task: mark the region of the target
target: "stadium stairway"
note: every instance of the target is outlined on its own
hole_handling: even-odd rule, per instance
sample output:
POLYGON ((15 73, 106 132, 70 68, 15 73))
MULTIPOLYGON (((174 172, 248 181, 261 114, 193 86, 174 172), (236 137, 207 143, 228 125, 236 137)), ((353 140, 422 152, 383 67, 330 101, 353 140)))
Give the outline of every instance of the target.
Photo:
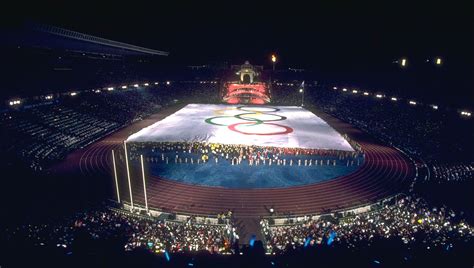
POLYGON ((239 242, 240 244, 249 245, 250 241, 254 235, 256 241, 261 240, 265 245, 258 218, 249 217, 245 217, 239 218, 238 215, 235 219, 235 225, 237 233, 239 236, 239 242))

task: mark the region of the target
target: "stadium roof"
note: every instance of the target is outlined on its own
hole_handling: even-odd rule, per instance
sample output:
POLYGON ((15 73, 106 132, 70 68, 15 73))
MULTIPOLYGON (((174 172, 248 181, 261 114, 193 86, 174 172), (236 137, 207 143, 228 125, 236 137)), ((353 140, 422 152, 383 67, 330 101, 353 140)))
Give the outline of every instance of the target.
POLYGON ((36 47, 52 49, 62 49, 70 51, 89 53, 111 54, 122 55, 151 55, 168 56, 170 52, 161 51, 120 42, 107 39, 65 29, 53 26, 33 23, 27 23, 22 29, 10 31, 3 35, 4 39, 4 44, 15 46, 21 46, 36 47))

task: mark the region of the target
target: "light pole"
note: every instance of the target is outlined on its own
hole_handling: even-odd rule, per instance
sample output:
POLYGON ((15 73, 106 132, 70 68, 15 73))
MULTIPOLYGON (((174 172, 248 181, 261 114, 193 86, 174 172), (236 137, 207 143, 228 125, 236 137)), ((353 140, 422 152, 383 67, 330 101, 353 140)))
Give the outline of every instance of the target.
POLYGON ((304 81, 303 81, 299 90, 299 91, 302 95, 301 102, 301 107, 305 106, 304 105, 304 90, 305 92, 304 87, 304 81))
POLYGON ((275 64, 277 60, 277 59, 275 54, 272 54, 271 57, 271 59, 273 67, 273 71, 275 71, 275 64))

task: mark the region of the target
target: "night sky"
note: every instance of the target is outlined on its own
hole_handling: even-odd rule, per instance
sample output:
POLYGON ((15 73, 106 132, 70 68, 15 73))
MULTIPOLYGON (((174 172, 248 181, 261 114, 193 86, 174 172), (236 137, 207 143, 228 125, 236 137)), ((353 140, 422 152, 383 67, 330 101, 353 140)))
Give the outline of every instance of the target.
POLYGON ((382 60, 404 56, 421 57, 439 55, 451 58, 457 57, 472 62, 473 14, 472 4, 467 1, 463 4, 446 1, 442 4, 437 4, 432 1, 375 1, 371 2, 357 1, 327 1, 317 4, 298 4, 293 1, 288 1, 287 5, 271 3, 265 4, 256 4, 251 2, 223 1, 219 4, 204 3, 200 1, 149 1, 154 4, 141 2, 113 3, 99 5, 82 1, 47 1, 18 14, 18 18, 29 19, 116 40, 152 48, 169 51, 178 58, 191 62, 209 60, 239 60, 245 58, 258 62, 266 61, 269 53, 274 51, 281 55, 282 60, 291 64, 308 66, 332 63, 336 65, 358 63, 378 58, 382 60))
POLYGON ((226 61, 232 64, 240 63, 247 59, 253 63, 269 65, 269 55, 273 52, 278 53, 280 66, 298 67, 330 72, 374 71, 393 67, 393 61, 406 56, 412 69, 424 69, 426 59, 441 56, 444 60, 450 80, 458 82, 454 87, 463 88, 461 92, 469 94, 474 99, 472 82, 474 55, 473 51, 474 21, 472 1, 445 1, 438 3, 427 1, 323 1, 303 4, 288 0, 285 5, 270 2, 256 4, 252 1, 220 1, 220 4, 198 1, 153 1, 145 2, 129 1, 122 3, 118 1, 99 4, 85 1, 43 1, 37 4, 18 7, 2 20, 10 22, 32 20, 127 43, 170 52, 169 61, 181 64, 204 64, 215 61, 226 61))

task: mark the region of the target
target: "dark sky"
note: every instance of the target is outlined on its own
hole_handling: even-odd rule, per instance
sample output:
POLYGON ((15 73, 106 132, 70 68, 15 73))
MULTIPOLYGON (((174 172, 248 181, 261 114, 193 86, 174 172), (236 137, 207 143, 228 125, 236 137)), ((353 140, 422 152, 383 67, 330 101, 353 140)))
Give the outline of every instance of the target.
POLYGON ((407 56, 423 58, 438 55, 458 61, 472 63, 473 55, 473 7, 470 1, 445 1, 439 4, 432 1, 333 1, 302 4, 287 0, 285 4, 274 3, 256 4, 252 1, 219 1, 221 4, 198 1, 159 1, 139 2, 135 1, 113 2, 99 4, 85 1, 42 1, 34 6, 24 5, 10 14, 21 19, 29 19, 103 37, 156 49, 170 51, 176 60, 197 63, 213 60, 241 61, 247 58, 259 64, 268 60, 269 53, 276 51, 282 62, 297 66, 357 64, 365 61, 368 66, 374 61, 386 61, 402 56, 407 56))

